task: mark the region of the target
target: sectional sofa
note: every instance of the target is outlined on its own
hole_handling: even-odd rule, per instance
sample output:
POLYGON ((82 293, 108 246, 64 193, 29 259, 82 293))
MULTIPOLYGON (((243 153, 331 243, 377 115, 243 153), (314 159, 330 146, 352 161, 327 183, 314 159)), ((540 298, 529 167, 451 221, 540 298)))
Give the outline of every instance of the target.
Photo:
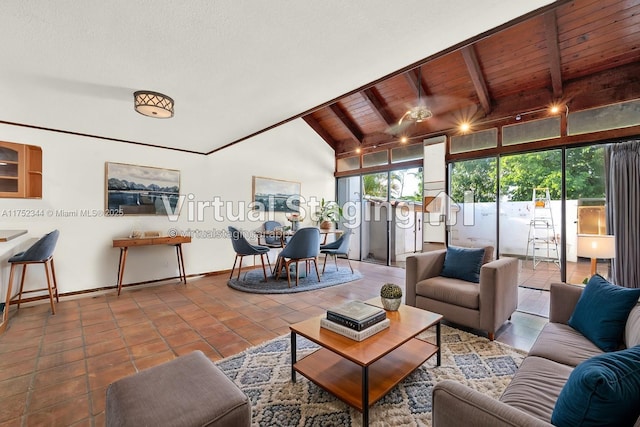
MULTIPOLYGON (((624 321, 623 343, 613 351, 604 351, 569 324, 585 287, 556 283, 551 286, 549 323, 545 326, 507 388, 498 401, 455 381, 447 380, 437 383, 433 390, 433 427, 482 426, 552 426, 552 417, 561 418, 560 409, 554 411, 562 391, 567 386, 562 401, 563 405, 570 398, 579 398, 580 411, 590 411, 586 407, 592 403, 598 404, 598 399, 612 397, 603 395, 607 393, 621 393, 620 398, 613 396, 611 406, 606 406, 599 416, 610 417, 606 421, 589 419, 594 414, 586 412, 580 414, 585 420, 582 425, 632 425, 640 427, 640 408, 640 304, 636 302, 624 321), (596 384, 601 389, 584 395, 568 387, 582 380, 592 378, 597 371, 596 384), (620 383, 615 384, 615 361, 614 356, 626 356, 628 371, 622 374, 620 383), (628 412, 624 423, 624 410, 616 407, 618 400, 631 398, 632 414, 630 422, 628 412), (604 360, 606 369, 603 375, 595 363, 604 360), (567 385, 571 374, 582 363, 582 367, 567 385)), ((599 306, 584 314, 592 318, 597 328, 606 326, 607 320, 598 319, 599 306)), ((609 298, 600 298, 602 305, 607 305, 609 298)), ((603 307, 603 315, 607 316, 607 308, 603 307)))

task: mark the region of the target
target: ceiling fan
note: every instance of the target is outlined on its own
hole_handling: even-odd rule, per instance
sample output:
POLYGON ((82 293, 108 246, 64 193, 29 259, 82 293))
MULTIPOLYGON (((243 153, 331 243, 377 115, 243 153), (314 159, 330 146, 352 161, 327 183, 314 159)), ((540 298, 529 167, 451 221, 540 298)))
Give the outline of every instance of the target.
POLYGON ((421 95, 422 84, 421 73, 421 67, 418 67, 418 77, 417 81, 418 91, 418 104, 410 109, 399 119, 398 126, 402 125, 403 121, 408 120, 418 123, 433 117, 432 111, 425 105, 421 95))

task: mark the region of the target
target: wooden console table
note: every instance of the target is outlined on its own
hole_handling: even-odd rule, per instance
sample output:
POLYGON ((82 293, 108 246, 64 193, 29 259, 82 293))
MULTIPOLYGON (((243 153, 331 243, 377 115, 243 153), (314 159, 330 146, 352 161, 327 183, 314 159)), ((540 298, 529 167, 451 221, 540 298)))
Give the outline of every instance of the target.
POLYGON ((182 250, 182 244, 191 242, 191 236, 179 236, 171 237, 166 236, 162 237, 152 237, 130 238, 121 238, 113 240, 113 248, 120 248, 120 254, 117 279, 118 297, 121 291, 125 266, 127 254, 129 247, 147 246, 156 245, 173 245, 176 249, 180 278, 180 282, 187 283, 182 250))

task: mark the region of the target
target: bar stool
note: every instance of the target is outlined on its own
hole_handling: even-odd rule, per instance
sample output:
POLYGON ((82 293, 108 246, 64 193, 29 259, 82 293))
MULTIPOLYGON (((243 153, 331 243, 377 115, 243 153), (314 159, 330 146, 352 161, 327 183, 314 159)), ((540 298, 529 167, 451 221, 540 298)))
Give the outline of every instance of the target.
POLYGON ((23 266, 20 283, 20 289, 17 297, 17 306, 18 310, 22 301, 22 294, 27 293, 48 290, 52 314, 55 314, 54 297, 59 302, 53 257, 53 253, 59 236, 59 230, 54 230, 41 238, 25 251, 15 255, 8 260, 11 265, 4 310, 3 315, 3 322, 6 322, 8 318, 9 307, 12 299, 11 294, 15 269, 19 265, 23 266), (43 288, 26 291, 23 291, 25 277, 27 266, 31 264, 44 264, 47 281, 47 288, 43 288))

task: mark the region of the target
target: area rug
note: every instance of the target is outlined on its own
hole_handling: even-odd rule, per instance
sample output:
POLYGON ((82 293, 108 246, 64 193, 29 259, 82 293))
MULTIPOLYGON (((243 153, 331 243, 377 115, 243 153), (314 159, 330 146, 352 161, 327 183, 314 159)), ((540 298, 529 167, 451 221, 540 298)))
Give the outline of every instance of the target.
MULTIPOLYGON (((431 395, 433 385, 444 379, 451 379, 467 385, 491 397, 498 398, 506 387, 525 356, 525 352, 442 324, 442 362, 440 367, 435 367, 435 356, 407 377, 382 399, 372 406, 369 413, 369 426, 431 426, 431 395)), ((290 335, 285 335, 215 363, 248 395, 252 404, 252 426, 323 426, 362 426, 362 414, 336 398, 298 373, 296 383, 291 383, 290 346, 290 335)), ((317 349, 316 345, 298 336, 297 353, 298 359, 317 349)), ((435 332, 430 330, 419 336, 424 339, 435 339, 435 332)))
POLYGON ((240 279, 234 278, 228 280, 228 286, 234 289, 245 292, 268 294, 279 293, 288 293, 308 291, 337 285, 360 279, 364 276, 356 270, 352 273, 350 268, 346 267, 340 267, 337 271, 335 267, 327 265, 325 273, 320 275, 321 280, 318 282, 315 268, 311 265, 311 272, 305 277, 300 277, 298 286, 295 286, 295 272, 291 280, 291 287, 289 287, 285 274, 282 278, 277 280, 267 272, 267 280, 265 283, 262 268, 250 270, 245 274, 240 274, 240 279))

